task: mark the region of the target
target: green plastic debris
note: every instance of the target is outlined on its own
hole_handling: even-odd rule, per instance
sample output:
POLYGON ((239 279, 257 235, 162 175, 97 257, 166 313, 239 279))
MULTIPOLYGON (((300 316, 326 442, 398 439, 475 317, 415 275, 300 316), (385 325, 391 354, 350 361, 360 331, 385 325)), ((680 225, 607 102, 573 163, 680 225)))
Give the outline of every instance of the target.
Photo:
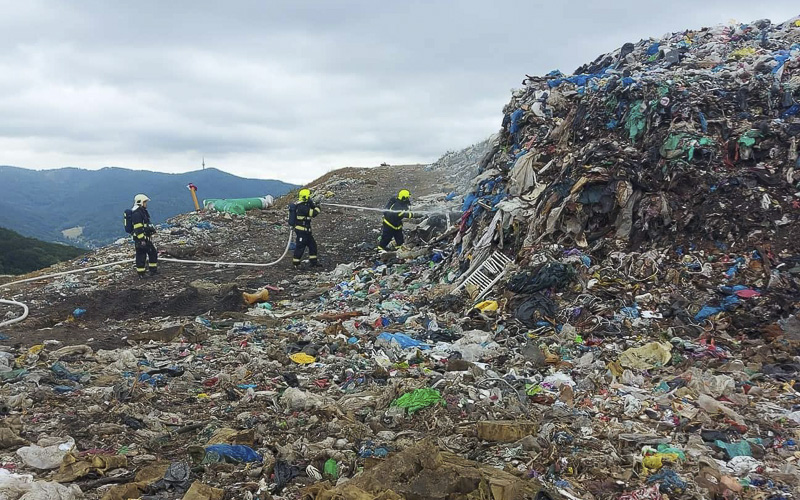
POLYGON ((666 382, 662 381, 661 381, 659 385, 654 388, 653 391, 657 393, 667 393, 671 390, 669 386, 666 382))
POLYGON ((664 454, 673 454, 678 456, 682 461, 687 460, 683 451, 677 448, 671 447, 666 444, 659 444, 657 448, 657 452, 664 454))
POLYGON ((750 444, 751 442, 755 444, 760 444, 761 440, 759 439, 751 439, 747 440, 743 440, 737 443, 729 443, 719 440, 714 441, 716 446, 725 450, 729 458, 729 459, 740 456, 745 456, 752 457, 752 450, 750 444))
POLYGON ((407 409, 408 413, 411 414, 439 403, 443 401, 441 394, 438 390, 429 388, 421 388, 405 394, 392 402, 391 406, 407 409))
POLYGON ((26 369, 16 369, 6 372, 0 372, 0 380, 5 381, 10 381, 22 376, 28 373, 26 369))
POLYGON ((529 396, 533 396, 542 392, 543 392, 543 388, 540 385, 536 384, 526 384, 525 386, 526 394, 529 396))
POLYGON ((751 147, 755 144, 757 139, 762 137, 762 133, 758 130, 752 129, 743 134, 739 139, 738 142, 744 146, 751 147))
POLYGON ((660 149, 661 156, 669 160, 684 158, 688 161, 692 161, 694 156, 695 149, 699 146, 708 146, 714 144, 710 138, 690 133, 674 133, 669 135, 660 149))
POLYGON ((630 140, 635 141, 638 136, 644 131, 646 124, 646 119, 644 113, 646 107, 641 100, 632 103, 625 125, 625 129, 628 131, 630 140))
POLYGON ((327 476, 335 480, 339 478, 338 464, 336 460, 330 458, 325 462, 323 471, 325 476, 327 476))

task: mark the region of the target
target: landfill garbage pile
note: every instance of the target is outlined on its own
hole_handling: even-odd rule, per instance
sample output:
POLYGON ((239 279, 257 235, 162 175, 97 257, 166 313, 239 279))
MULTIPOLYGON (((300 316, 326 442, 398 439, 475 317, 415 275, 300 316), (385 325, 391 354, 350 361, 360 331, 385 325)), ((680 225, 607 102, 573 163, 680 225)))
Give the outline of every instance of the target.
POLYGON ((643 250, 679 243, 689 252, 713 247, 734 252, 759 247, 777 254, 799 241, 796 217, 800 209, 798 141, 800 134, 800 33, 794 19, 776 26, 767 21, 677 33, 665 38, 631 43, 582 67, 572 77, 554 71, 543 77, 527 77, 506 107, 500 148, 483 166, 472 195, 465 200, 468 227, 490 207, 491 215, 503 212, 505 229, 515 220, 524 226, 512 233, 504 230, 504 238, 515 238, 516 249, 547 241, 584 248, 622 244, 628 249, 643 250))
MULTIPOLYGON (((783 499, 800 497, 800 330, 796 226, 787 160, 794 136, 773 131, 796 124, 796 116, 769 118, 768 134, 752 145, 752 158, 726 167, 710 143, 696 145, 693 157, 657 159, 641 151, 667 127, 686 122, 679 113, 656 124, 647 104, 643 129, 634 138, 598 117, 596 104, 614 92, 650 91, 649 81, 672 82, 671 99, 718 95, 719 110, 738 128, 752 120, 729 110, 728 66, 751 71, 752 99, 759 95, 754 63, 768 43, 795 43, 800 26, 797 20, 777 26, 764 23, 677 34, 661 41, 650 65, 638 60, 657 41, 647 41, 598 61, 591 78, 529 78, 508 109, 509 121, 466 196, 461 220, 454 225, 429 220, 407 225, 409 248, 385 259, 374 254, 381 217, 326 204, 380 206, 399 188, 411 189, 412 198, 447 212, 455 199, 440 191, 442 172, 424 168, 335 171, 312 184, 324 211, 315 221, 324 266, 320 272, 278 266, 262 270, 164 265, 162 277, 132 286, 133 269, 121 267, 16 287, 10 298, 30 303, 32 319, 6 329, 0 352, 0 498, 38 500, 51 498, 197 500, 299 498, 312 500, 423 499, 783 499), (701 218, 708 231, 673 223, 689 203, 712 210, 701 218), (749 176, 753 157, 780 173, 781 184, 766 185, 749 176), (660 176, 683 174, 692 190, 712 180, 717 189, 694 198, 660 176), (683 67, 715 43, 722 69, 683 67), (709 94, 692 87, 688 71, 721 75, 709 94), (617 217, 633 196, 630 233, 617 237, 617 217), (607 90, 616 66, 633 84, 607 90), (540 229, 539 215, 555 213, 551 231, 540 229), (604 144, 608 155, 587 156, 589 144, 604 144), (516 164, 533 151, 534 171, 516 164), (755 48, 732 63, 730 54, 742 48, 755 48), (525 100, 541 91, 548 92, 546 102, 525 100), (570 131, 551 144, 557 125, 570 131), (614 195, 589 189, 604 182, 614 195), (569 115, 582 108, 580 127, 569 115), (663 204, 645 204, 656 193, 663 204), (762 154, 766 141, 774 156, 762 154)), ((286 198, 261 214, 184 214, 158 232, 165 251, 208 260, 274 260, 284 248, 286 198)), ((788 48, 779 83, 787 86, 797 75, 797 50, 788 48)), ((86 258, 111 260, 131 253, 113 245, 86 258)), ((719 142, 719 115, 703 110, 711 139, 719 142)))
POLYGON ((458 194, 465 193, 469 188, 472 180, 485 165, 481 162, 487 161, 499 146, 499 136, 496 134, 483 141, 459 151, 448 151, 433 163, 426 167, 431 170, 443 174, 444 185, 452 191, 458 194))
POLYGON ((473 311, 489 311, 523 343, 516 353, 525 358, 525 368, 502 376, 534 402, 565 411, 565 420, 540 434, 551 447, 539 470, 581 498, 676 498, 786 498, 798 496, 798 411, 800 403, 800 167, 797 144, 800 139, 800 17, 777 25, 767 21, 686 31, 626 45, 581 67, 570 77, 555 71, 541 77, 527 76, 506 107, 498 148, 482 165, 465 200, 449 273, 465 272, 457 281, 475 298, 486 298, 473 311), (484 266, 499 253, 514 261, 500 271, 484 266))

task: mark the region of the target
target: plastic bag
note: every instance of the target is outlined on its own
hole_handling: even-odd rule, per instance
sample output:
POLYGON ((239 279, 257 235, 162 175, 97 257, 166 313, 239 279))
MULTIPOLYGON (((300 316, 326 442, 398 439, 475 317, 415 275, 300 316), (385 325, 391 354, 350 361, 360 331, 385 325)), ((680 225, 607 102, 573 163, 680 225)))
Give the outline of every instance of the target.
POLYGON ((711 397, 702 393, 698 398, 697 405, 708 413, 712 415, 719 413, 724 414, 738 423, 744 424, 743 418, 733 410, 711 397))
POLYGON ((558 372, 553 374, 546 377, 542 382, 543 385, 549 385, 556 388, 560 388, 561 386, 566 385, 572 387, 576 385, 575 381, 573 380, 571 376, 562 372, 558 372))
POLYGON ((33 483, 33 476, 26 474, 15 474, 4 468, 0 468, 0 498, 7 497, 15 498, 19 495, 30 490, 33 483))
POLYGON ((747 456, 738 456, 731 459, 726 465, 733 471, 733 474, 740 477, 750 473, 756 472, 759 468, 763 467, 763 463, 753 457, 747 456))
POLYGON ((651 342, 640 347, 628 349, 621 354, 619 358, 619 363, 624 367, 641 370, 646 370, 665 365, 671 360, 671 353, 672 345, 667 343, 655 342, 651 342))
POLYGON ((687 385, 690 388, 701 394, 707 394, 715 398, 732 395, 735 390, 735 383, 734 379, 726 375, 713 375, 710 371, 705 371, 695 368, 691 368, 682 376, 689 379, 687 385))
POLYGON ((76 500, 85 498, 79 486, 73 484, 68 486, 53 482, 38 481, 32 484, 30 490, 22 496, 19 500, 76 500))
POLYGON ((392 343, 396 343, 403 349, 415 348, 423 350, 429 350, 430 346, 409 336, 402 333, 395 333, 383 332, 377 337, 376 346, 391 346, 392 343))
POLYGON ((28 466, 38 469, 47 470, 59 468, 63 459, 67 454, 75 445, 75 440, 68 436, 65 442, 48 446, 31 445, 26 447, 19 448, 16 453, 23 461, 28 466))
POLYGON ((338 479, 339 475, 338 465, 337 461, 331 458, 326 461, 324 465, 324 471, 325 475, 335 480, 338 479))
POLYGON ((718 447, 725 450, 729 458, 746 457, 752 457, 752 451, 749 440, 745 440, 735 443, 730 443, 720 440, 716 440, 714 444, 718 447))
POLYGON ((422 409, 435 405, 443 400, 441 394, 438 390, 429 388, 421 388, 405 394, 391 403, 391 406, 393 406, 407 409, 410 415, 422 409))
POLYGON ((263 457, 250 447, 243 445, 237 445, 220 444, 205 447, 206 455, 202 463, 234 462, 232 463, 261 462, 263 457))
POLYGON ((301 364, 310 364, 315 362, 317 360, 312 356, 301 352, 290 355, 290 359, 296 363, 301 364))
POLYGON ((274 473, 274 480, 276 484, 276 492, 280 493, 287 484, 294 478, 300 475, 300 470, 295 466, 291 465, 280 459, 275 465, 273 475, 274 473))

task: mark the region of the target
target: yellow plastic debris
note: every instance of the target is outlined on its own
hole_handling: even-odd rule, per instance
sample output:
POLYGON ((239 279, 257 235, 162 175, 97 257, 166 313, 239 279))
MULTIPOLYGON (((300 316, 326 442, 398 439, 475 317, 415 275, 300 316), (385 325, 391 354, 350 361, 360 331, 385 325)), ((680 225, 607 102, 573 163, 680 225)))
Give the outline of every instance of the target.
POLYGON ((737 59, 751 56, 756 53, 756 49, 752 47, 744 47, 731 52, 730 56, 737 59))
POLYGON ((655 342, 654 341, 637 348, 631 348, 623 352, 618 359, 620 365, 623 367, 640 370, 646 370, 658 367, 665 366, 671 359, 671 355, 672 345, 668 343, 655 342))
POLYGON ((38 344, 29 348, 27 352, 19 356, 15 360, 16 366, 22 366, 27 360, 28 356, 32 356, 37 355, 45 348, 44 344, 38 344))
POLYGON ((499 306, 498 302, 493 300, 488 300, 480 303, 474 306, 474 308, 479 310, 482 312, 498 311, 499 306))
POLYGON ((643 457, 642 461, 642 465, 644 469, 649 470, 658 470, 663 467, 662 456, 658 454, 656 455, 652 455, 643 457))
POLYGON ((263 289, 251 294, 252 293, 243 292, 242 296, 246 303, 250 305, 259 302, 266 302, 269 298, 269 290, 263 289))
POLYGON ((302 353, 296 353, 291 355, 290 358, 293 361, 299 364, 310 364, 315 362, 316 360, 314 357, 307 354, 300 352, 302 353))

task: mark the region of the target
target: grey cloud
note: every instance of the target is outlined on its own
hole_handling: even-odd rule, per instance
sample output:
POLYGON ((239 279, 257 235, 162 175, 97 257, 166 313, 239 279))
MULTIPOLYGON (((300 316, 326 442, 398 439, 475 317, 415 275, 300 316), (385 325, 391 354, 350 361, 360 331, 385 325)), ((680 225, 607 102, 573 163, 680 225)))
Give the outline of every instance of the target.
POLYGON ((766 17, 778 22, 797 14, 796 2, 777 0, 764 5, 742 1, 609 2, 453 1, 372 2, 364 1, 311 2, 213 1, 66 2, 33 0, 6 4, 0 24, 0 150, 0 163, 39 168, 72 165, 94 168, 111 165, 178 171, 196 168, 203 154, 216 166, 238 174, 305 182, 337 166, 432 161, 441 153, 479 141, 498 129, 510 88, 518 86, 526 74, 538 74, 558 68, 566 73, 623 43, 734 19, 745 21, 766 17))

